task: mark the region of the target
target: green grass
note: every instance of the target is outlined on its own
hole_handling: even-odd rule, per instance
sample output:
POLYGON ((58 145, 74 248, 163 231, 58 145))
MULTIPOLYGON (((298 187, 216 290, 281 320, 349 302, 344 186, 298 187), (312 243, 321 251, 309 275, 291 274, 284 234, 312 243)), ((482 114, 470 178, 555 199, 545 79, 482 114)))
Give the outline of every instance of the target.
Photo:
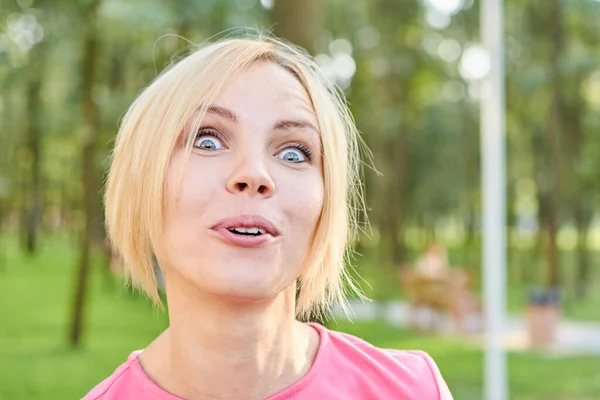
MULTIPOLYGON (((131 351, 143 347, 167 326, 166 314, 155 310, 145 301, 107 283, 99 266, 94 267, 90 288, 85 333, 81 348, 75 350, 68 347, 67 342, 73 290, 76 255, 67 240, 49 242, 36 257, 30 258, 16 251, 16 247, 9 243, 5 265, 0 267, 0 378, 0 399, 78 399, 122 363, 131 351)), ((354 334, 382 347, 426 350, 435 358, 457 400, 482 399, 482 351, 458 339, 434 337, 400 330, 381 323, 355 323, 339 322, 334 328, 354 334)), ((511 399, 521 400, 600 399, 600 359, 593 357, 578 357, 555 359, 533 354, 511 354, 509 359, 510 373, 511 399)))
POLYGON ((148 344, 167 324, 166 315, 154 310, 147 302, 132 296, 117 287, 109 288, 97 267, 91 280, 85 331, 81 348, 74 351, 67 346, 68 341, 76 259, 71 247, 65 244, 55 244, 31 259, 9 250, 6 270, 0 273, 0 364, 0 399, 79 399, 104 377, 109 375, 132 351, 148 344))

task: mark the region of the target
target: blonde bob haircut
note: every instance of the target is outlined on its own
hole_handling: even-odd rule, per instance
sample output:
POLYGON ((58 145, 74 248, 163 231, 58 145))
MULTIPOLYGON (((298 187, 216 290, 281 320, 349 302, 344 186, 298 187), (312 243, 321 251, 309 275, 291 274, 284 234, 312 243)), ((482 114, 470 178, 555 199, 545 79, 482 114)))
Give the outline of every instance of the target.
POLYGON ((345 266, 350 254, 348 245, 355 239, 361 214, 364 210, 359 156, 361 141, 342 93, 327 81, 311 57, 293 46, 269 36, 256 35, 252 37, 225 38, 211 44, 204 44, 163 71, 137 98, 124 116, 117 136, 105 189, 105 210, 109 242, 122 258, 128 282, 146 293, 156 304, 161 305, 158 281, 154 268, 155 256, 160 264, 161 256, 155 253, 165 221, 165 178, 172 155, 179 148, 186 146, 189 155, 192 147, 193 133, 197 131, 208 106, 214 101, 223 87, 234 77, 250 65, 257 62, 272 62, 287 70, 303 85, 309 96, 316 115, 323 153, 324 204, 297 282, 296 316, 303 318, 330 312, 334 304, 347 312, 346 290, 364 297, 351 278, 345 266))

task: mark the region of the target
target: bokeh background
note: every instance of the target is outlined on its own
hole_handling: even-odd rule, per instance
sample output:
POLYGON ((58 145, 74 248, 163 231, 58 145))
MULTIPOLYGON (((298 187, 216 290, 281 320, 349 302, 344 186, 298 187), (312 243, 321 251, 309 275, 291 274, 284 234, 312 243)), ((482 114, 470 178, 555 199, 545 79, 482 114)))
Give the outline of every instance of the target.
MULTIPOLYGON (((192 46, 228 30, 244 26, 271 31, 306 48, 347 95, 359 129, 371 149, 377 171, 365 167, 366 194, 371 226, 358 242, 355 272, 372 303, 352 303, 357 315, 352 324, 340 317, 325 322, 332 328, 349 332, 384 347, 427 350, 436 360, 457 400, 483 399, 483 345, 481 325, 481 207, 479 102, 489 61, 480 43, 479 1, 464 0, 0 0, 0 399, 76 399, 109 374, 135 349, 142 348, 167 326, 167 315, 123 287, 118 260, 106 250, 100 194, 108 156, 121 117, 136 96, 166 65, 189 51, 192 46), (416 284, 414 265, 433 242, 447 253, 448 269, 468 277, 455 292, 416 284), (458 297, 466 314, 465 330, 458 332, 451 328, 458 297)), ((511 399, 600 399, 600 195, 600 0, 506 0, 505 33, 506 53, 508 238, 506 339, 511 399), (541 332, 556 332, 553 339, 540 345, 535 338, 541 332)))

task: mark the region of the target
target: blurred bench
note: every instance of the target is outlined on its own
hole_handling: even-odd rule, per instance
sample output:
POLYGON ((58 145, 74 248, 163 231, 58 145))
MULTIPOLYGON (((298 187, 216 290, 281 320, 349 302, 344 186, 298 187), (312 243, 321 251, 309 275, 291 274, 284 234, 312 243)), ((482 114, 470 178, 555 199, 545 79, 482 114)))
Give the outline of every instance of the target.
POLYGON ((470 291, 472 279, 467 270, 453 267, 443 274, 435 276, 424 274, 409 266, 404 266, 399 269, 399 278, 401 287, 407 298, 409 305, 409 325, 413 327, 419 327, 416 317, 418 309, 426 309, 432 312, 428 328, 434 330, 440 329, 442 323, 441 319, 444 315, 448 315, 452 318, 454 331, 458 333, 464 333, 466 318, 473 313, 481 314, 482 310, 480 300, 470 291))

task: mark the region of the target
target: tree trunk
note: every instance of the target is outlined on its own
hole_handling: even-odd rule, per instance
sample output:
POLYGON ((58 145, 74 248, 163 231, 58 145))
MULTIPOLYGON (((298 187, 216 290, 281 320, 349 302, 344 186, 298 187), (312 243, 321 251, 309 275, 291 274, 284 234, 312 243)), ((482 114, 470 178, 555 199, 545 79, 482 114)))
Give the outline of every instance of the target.
MULTIPOLYGON (((392 152, 389 159, 393 167, 390 177, 393 181, 392 185, 388 186, 392 190, 394 202, 386 209, 391 212, 389 216, 393 223, 393 230, 391 237, 393 240, 393 251, 392 249, 393 262, 396 267, 406 262, 406 248, 404 234, 405 210, 406 190, 408 174, 407 168, 408 160, 408 141, 409 127, 406 119, 406 115, 402 115, 398 137, 393 137, 391 145, 392 152)), ((401 85, 400 92, 396 100, 396 107, 400 110, 407 110, 408 94, 409 90, 407 80, 402 80, 401 85)))
POLYGON ((385 176, 379 178, 378 195, 379 205, 377 210, 379 223, 385 228, 381 233, 381 244, 390 243, 391 247, 380 247, 380 253, 386 252, 385 257, 396 267, 406 262, 405 225, 407 218, 406 206, 409 198, 408 192, 411 139, 411 129, 414 125, 406 106, 411 98, 412 68, 414 61, 411 46, 404 42, 407 32, 418 16, 417 11, 419 7, 416 1, 405 2, 401 5, 393 0, 376 0, 369 2, 368 8, 372 21, 378 21, 378 29, 383 32, 392 30, 396 34, 388 37, 383 36, 377 50, 381 56, 388 58, 391 53, 406 67, 394 73, 390 71, 376 78, 373 87, 377 95, 371 98, 372 114, 378 116, 373 122, 373 130, 379 135, 374 139, 378 142, 379 154, 383 155, 381 170, 385 176))
POLYGON ((576 220, 578 235, 577 250, 577 271, 575 289, 576 296, 580 300, 585 299, 588 293, 590 278, 590 266, 588 249, 587 244, 589 227, 592 215, 591 213, 587 214, 581 205, 578 205, 576 212, 576 220))
POLYGON ((84 11, 85 33, 83 44, 82 79, 83 125, 82 180, 84 191, 84 225, 82 239, 80 246, 80 254, 73 309, 70 337, 71 346, 78 346, 80 342, 84 316, 84 310, 91 259, 91 249, 94 226, 94 207, 98 190, 96 167, 96 151, 99 131, 98 126, 98 111, 92 95, 95 74, 97 66, 98 45, 97 16, 100 0, 91 0, 87 5, 84 11))
POLYGON ((559 261, 558 256, 557 239, 557 225, 556 216, 557 210, 552 194, 545 196, 541 196, 540 201, 540 245, 546 264, 546 270, 544 276, 544 280, 545 286, 550 288, 557 287, 560 281, 558 270, 559 261))
POLYGON ((551 39, 550 48, 550 70, 552 78, 551 101, 546 129, 546 171, 547 175, 546 182, 547 196, 543 213, 542 226, 545 230, 543 244, 543 248, 546 255, 547 266, 546 277, 546 286, 551 287, 557 287, 560 282, 558 267, 558 252, 556 239, 558 231, 558 218, 561 196, 561 184, 562 146, 561 139, 564 129, 564 87, 560 66, 561 58, 564 52, 564 34, 562 17, 559 0, 552 0, 548 6, 548 25, 551 29, 550 34, 551 39))
POLYGON ((585 98, 581 92, 584 76, 583 71, 579 71, 569 82, 570 95, 569 101, 565 106, 565 122, 568 127, 567 134, 563 135, 564 141, 564 147, 568 153, 569 159, 564 168, 565 176, 569 178, 565 180, 569 186, 566 192, 570 194, 568 203, 570 207, 577 227, 578 239, 576 251, 577 261, 577 268, 574 283, 574 290, 576 297, 580 300, 584 299, 587 295, 590 279, 590 268, 587 244, 589 227, 593 216, 593 211, 590 200, 595 195, 590 190, 591 185, 588 181, 588 172, 582 167, 582 160, 585 143, 583 124, 584 118, 587 112, 585 98))
POLYGON ((315 46, 323 25, 324 13, 323 0, 275 0, 271 15, 274 26, 274 34, 279 37, 294 43, 307 50, 309 53, 314 54, 315 46))
POLYGON ((26 250, 30 255, 36 252, 38 245, 39 228, 42 216, 41 147, 41 90, 45 52, 43 48, 43 43, 34 47, 31 51, 31 56, 32 60, 29 69, 29 77, 26 92, 26 111, 27 115, 26 124, 26 144, 25 148, 26 152, 28 172, 27 193, 25 221, 26 238, 25 243, 26 250))
POLYGON ((0 274, 6 273, 6 258, 5 241, 5 237, 8 237, 4 233, 4 223, 3 225, 4 219, 4 213, 5 215, 4 207, 0 207, 0 274))

